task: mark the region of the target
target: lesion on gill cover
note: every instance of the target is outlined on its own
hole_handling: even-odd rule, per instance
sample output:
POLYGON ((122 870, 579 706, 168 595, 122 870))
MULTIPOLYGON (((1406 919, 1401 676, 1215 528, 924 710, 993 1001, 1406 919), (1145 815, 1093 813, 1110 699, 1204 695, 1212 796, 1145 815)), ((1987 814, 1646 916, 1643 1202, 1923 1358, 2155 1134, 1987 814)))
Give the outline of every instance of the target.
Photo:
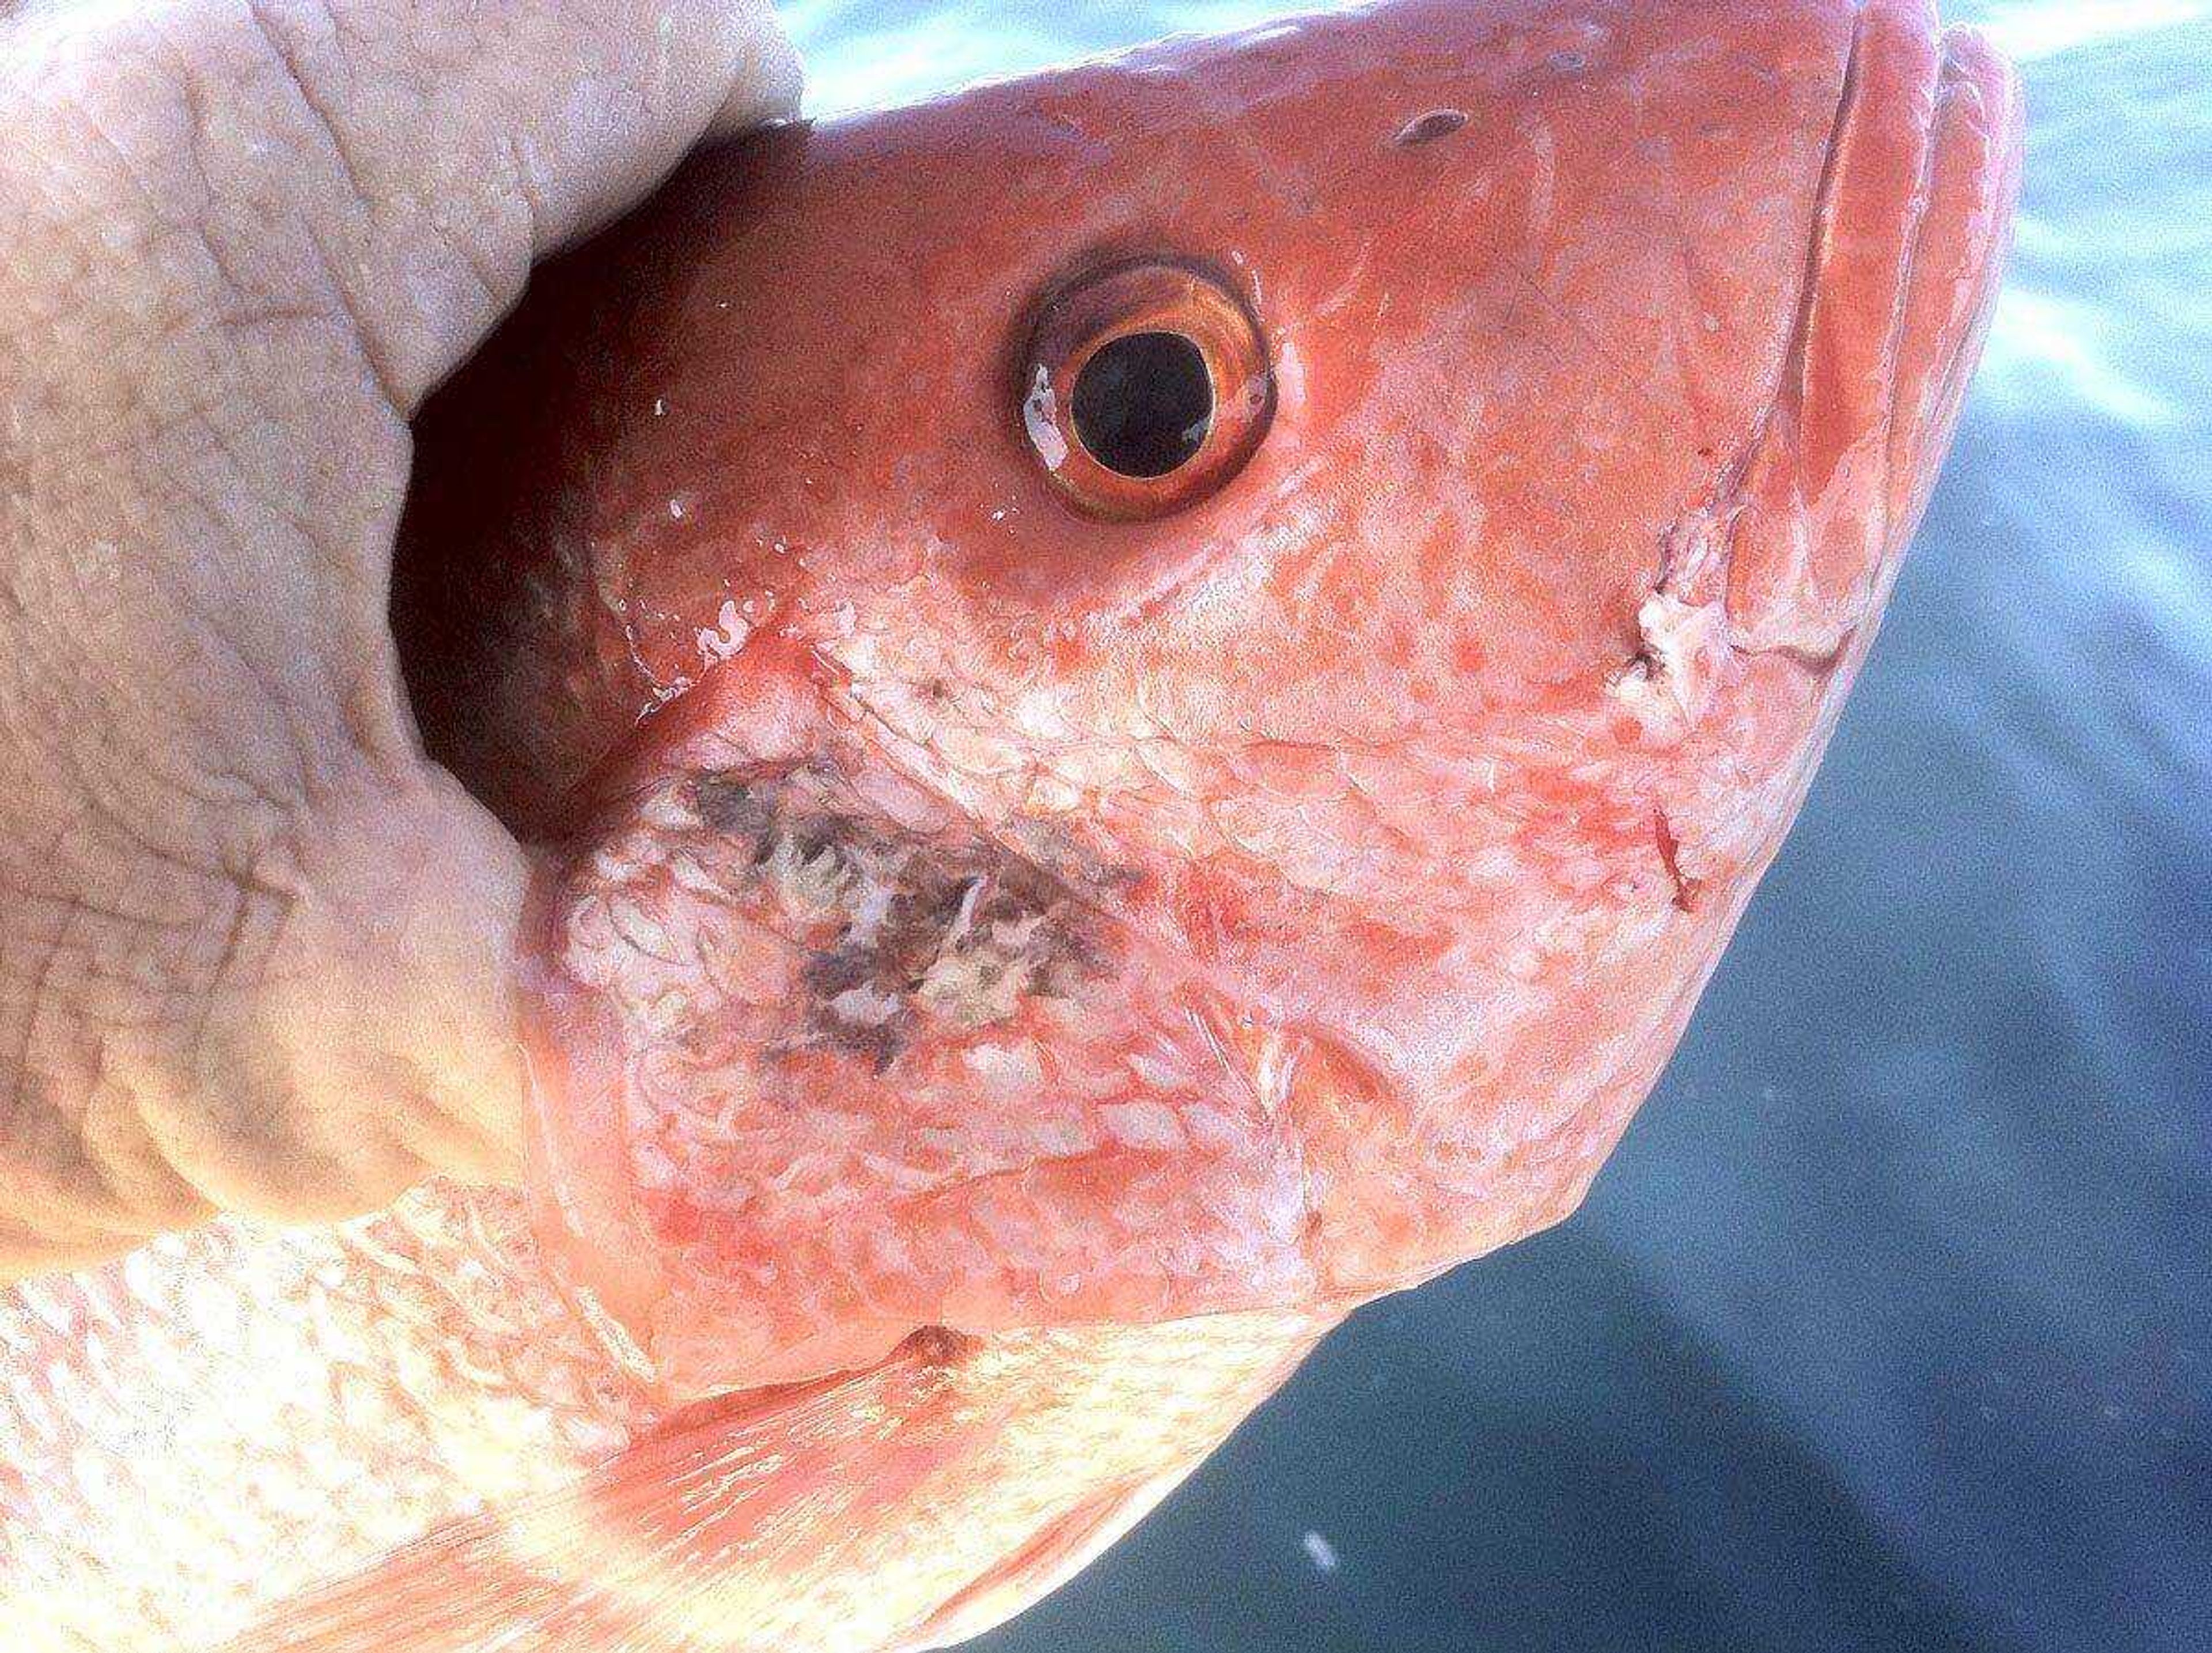
POLYGON ((739 892, 762 905, 761 921, 805 947, 799 1033, 785 1049, 835 1048, 886 1068, 929 1029, 964 1032, 1012 1020, 1029 1000, 1064 998, 1108 967, 1101 921, 1066 885, 1026 858, 979 836, 952 841, 903 828, 839 796, 834 776, 810 765, 774 769, 700 773, 689 781, 689 803, 702 829, 738 845, 747 862, 739 892))

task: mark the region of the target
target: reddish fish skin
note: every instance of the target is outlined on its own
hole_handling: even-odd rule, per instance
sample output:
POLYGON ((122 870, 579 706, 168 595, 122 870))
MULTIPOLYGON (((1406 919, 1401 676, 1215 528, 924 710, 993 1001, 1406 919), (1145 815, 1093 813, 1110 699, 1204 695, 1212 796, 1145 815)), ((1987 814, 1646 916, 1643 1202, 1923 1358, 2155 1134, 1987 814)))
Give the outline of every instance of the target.
POLYGON ((428 416, 395 614, 430 744, 544 845, 533 1202, 430 1189, 377 1222, 293 1236, 223 1226, 114 1268, 0 1297, 0 1621, 28 1649, 859 1650, 941 1644, 1018 1611, 1186 1474, 1351 1304, 1528 1231, 1569 1210, 1656 1073, 1814 766, 1940 459, 1986 314, 2017 174, 2017 91, 1987 48, 1904 3, 1400 4, 1134 58, 756 143, 697 162, 659 203, 543 280, 512 327, 428 416), (1049 295, 1132 258, 1207 270, 1257 322, 1274 368, 1273 423, 1247 467, 1210 498, 1143 524, 1079 515, 1028 444, 1018 370, 1049 295), (874 892, 913 909, 888 988, 840 940, 874 892), (833 1000, 884 988, 889 1018, 838 1024, 833 1000))
POLYGON ((989 1332, 1301 1304, 1330 1315, 1550 1223, 1571 1208, 1651 1082, 1796 805, 1875 623, 1954 413, 2009 203, 2014 94, 1984 49, 1912 5, 1652 3, 1407 4, 972 94, 930 110, 773 137, 750 155, 709 162, 533 300, 510 337, 425 424, 416 533, 440 547, 507 538, 503 562, 428 564, 404 616, 459 624, 416 668, 434 747, 524 823, 557 823, 564 844, 547 886, 538 1145, 556 1251, 675 1386, 702 1392, 867 1364, 924 1324, 989 1332), (1102 268, 1146 258, 1212 271, 1256 319, 1276 369, 1273 426, 1248 468, 1213 496, 1155 522, 1090 521, 1069 509, 1018 418, 1024 341, 1051 295, 1102 268), (828 897, 750 870, 796 842, 853 886, 828 897), (974 950, 955 901, 976 888, 1028 949, 974 950), (1007 1002, 952 1002, 931 985, 980 969, 1029 973, 1007 1002), (868 899, 918 915, 860 945, 868 899))

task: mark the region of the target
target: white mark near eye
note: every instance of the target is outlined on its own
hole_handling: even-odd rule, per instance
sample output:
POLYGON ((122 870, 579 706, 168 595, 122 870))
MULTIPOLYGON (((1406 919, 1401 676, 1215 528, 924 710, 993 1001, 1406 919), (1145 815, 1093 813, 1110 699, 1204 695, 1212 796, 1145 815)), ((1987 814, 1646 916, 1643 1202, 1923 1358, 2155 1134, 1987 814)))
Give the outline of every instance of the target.
POLYGON ((1056 400, 1047 368, 1038 366, 1034 384, 1024 404, 1024 420, 1028 436, 1048 470, 1056 471, 1066 462, 1069 449, 1057 423, 1056 400))
MULTIPOLYGON (((1275 368, 1275 381, 1281 403, 1294 407, 1302 398, 1304 387, 1304 365, 1293 343, 1285 339, 1277 354, 1275 368)), ((1383 295, 1383 303, 1387 307, 1389 294, 1383 295)))

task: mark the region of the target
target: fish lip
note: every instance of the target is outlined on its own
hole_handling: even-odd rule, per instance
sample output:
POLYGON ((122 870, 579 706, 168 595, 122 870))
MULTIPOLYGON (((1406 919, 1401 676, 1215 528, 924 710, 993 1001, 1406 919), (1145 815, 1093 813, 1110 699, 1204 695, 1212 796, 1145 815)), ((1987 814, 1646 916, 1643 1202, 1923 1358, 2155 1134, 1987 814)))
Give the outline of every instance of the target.
POLYGON ((2010 245, 2013 216, 2021 186, 2025 116, 2018 75, 1983 33, 1970 27, 1933 27, 1939 60, 1923 125, 1925 149, 1919 183, 1902 229, 1896 314, 1889 362, 1885 554, 1892 575, 1927 503, 1995 310, 2010 245))
POLYGON ((1871 0, 1855 9, 1837 111, 1817 187, 1805 275, 1781 379, 1724 501, 1730 520, 1727 609, 1732 642, 1739 653, 1790 655, 1845 684, 1867 649, 1946 450, 1996 298, 2019 180, 2022 119, 2018 83, 2009 66, 1977 32, 1938 27, 1930 0, 1871 0))

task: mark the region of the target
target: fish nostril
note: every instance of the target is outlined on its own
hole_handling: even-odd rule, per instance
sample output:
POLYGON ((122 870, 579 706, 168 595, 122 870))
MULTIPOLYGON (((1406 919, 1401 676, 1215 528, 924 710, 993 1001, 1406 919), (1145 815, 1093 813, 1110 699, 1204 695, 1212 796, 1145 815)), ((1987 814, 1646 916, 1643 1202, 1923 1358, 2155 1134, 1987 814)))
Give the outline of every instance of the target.
POLYGON ((1407 122, 1398 132, 1393 141, 1395 147, 1410 148, 1432 143, 1458 132, 1468 124, 1469 117, 1465 112, 1454 108, 1439 108, 1422 114, 1407 122))

